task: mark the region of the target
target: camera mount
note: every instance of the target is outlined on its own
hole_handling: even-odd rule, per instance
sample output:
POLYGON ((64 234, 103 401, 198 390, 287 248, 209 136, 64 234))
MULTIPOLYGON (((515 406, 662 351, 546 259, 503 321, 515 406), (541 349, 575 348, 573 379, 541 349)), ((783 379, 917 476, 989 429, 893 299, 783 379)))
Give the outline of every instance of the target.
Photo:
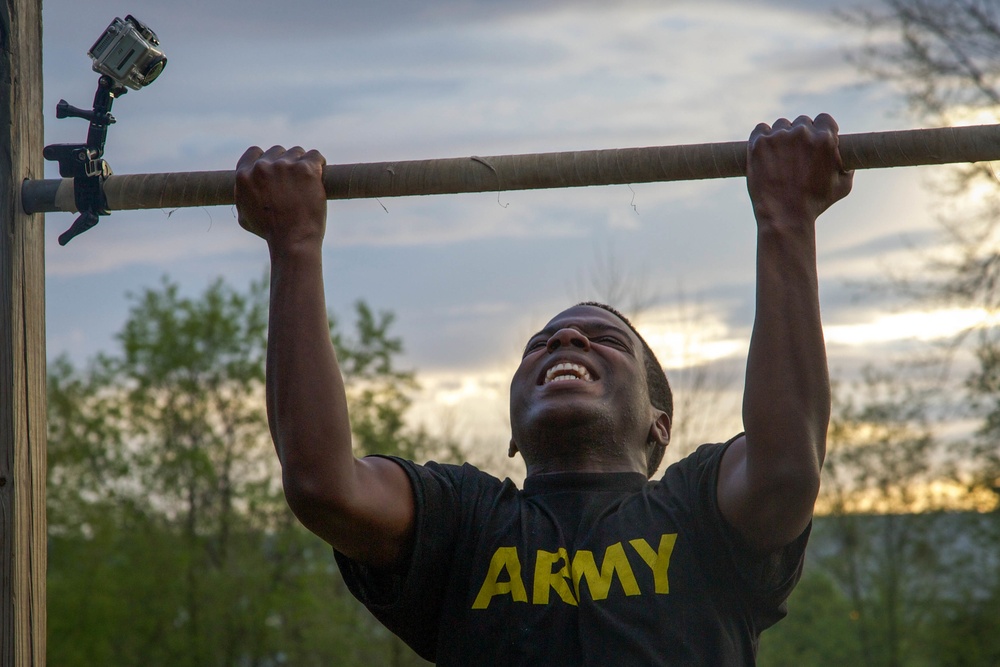
POLYGON ((108 128, 117 121, 111 113, 114 99, 127 93, 129 88, 137 90, 149 84, 159 76, 166 63, 166 58, 157 47, 159 43, 156 34, 140 21, 129 14, 125 20, 115 18, 88 53, 93 60, 93 69, 101 74, 92 110, 80 109, 60 100, 56 107, 56 118, 80 118, 90 122, 86 144, 52 144, 43 149, 44 159, 58 162, 60 177, 73 178, 74 202, 80 214, 69 229, 59 236, 59 243, 64 246, 74 237, 94 227, 99 221, 100 216, 109 214, 107 199, 104 190, 104 182, 112 173, 110 166, 103 158, 108 128))
POLYGON ((110 111, 115 98, 128 92, 125 87, 117 84, 108 76, 102 75, 99 80, 92 111, 72 107, 64 100, 60 100, 56 108, 56 114, 59 119, 73 117, 88 120, 90 124, 86 144, 54 144, 44 147, 43 154, 45 159, 58 162, 60 177, 74 178, 74 201, 80 214, 69 229, 59 236, 59 243, 64 246, 74 237, 94 227, 99 221, 99 216, 109 214, 103 184, 105 180, 113 171, 103 158, 108 127, 116 122, 110 111))

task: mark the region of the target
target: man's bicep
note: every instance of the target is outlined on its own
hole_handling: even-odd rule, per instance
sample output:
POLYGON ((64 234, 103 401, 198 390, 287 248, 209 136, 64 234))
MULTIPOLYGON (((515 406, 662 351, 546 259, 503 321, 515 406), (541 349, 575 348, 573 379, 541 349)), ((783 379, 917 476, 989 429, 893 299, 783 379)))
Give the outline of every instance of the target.
POLYGON ((804 531, 812 517, 812 510, 815 500, 815 491, 812 486, 784 473, 778 463, 769 468, 766 462, 759 462, 756 469, 751 469, 749 459, 750 451, 746 436, 742 435, 733 441, 724 452, 720 465, 716 491, 719 509, 726 522, 736 530, 749 545, 761 552, 771 552, 791 543, 804 531))
POLYGON ((716 493, 719 510, 726 522, 744 536, 748 537, 746 528, 748 508, 748 490, 746 486, 746 435, 741 435, 728 445, 719 464, 716 493))
POLYGON ((407 555, 414 530, 415 505, 412 485, 407 474, 399 464, 388 458, 370 457, 354 461, 355 474, 351 486, 334 501, 303 503, 293 509, 304 525, 349 558, 371 567, 387 567, 395 564, 407 555))

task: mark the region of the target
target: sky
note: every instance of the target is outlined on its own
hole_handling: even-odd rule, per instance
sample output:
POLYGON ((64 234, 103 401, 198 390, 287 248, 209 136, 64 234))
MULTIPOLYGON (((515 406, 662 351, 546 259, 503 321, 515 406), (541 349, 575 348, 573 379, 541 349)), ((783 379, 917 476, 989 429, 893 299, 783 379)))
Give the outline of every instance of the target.
MULTIPOLYGON (((725 1, 390 0, 301 2, 46 0, 43 6, 46 143, 79 142, 86 136, 85 121, 54 118, 58 99, 87 107, 98 82, 86 52, 114 17, 132 13, 156 32, 169 62, 159 80, 116 101, 105 157, 118 174, 232 169, 246 146, 297 145, 320 149, 331 164, 744 140, 758 122, 829 111, 846 133, 914 128, 897 93, 863 78, 847 58, 862 36, 833 17, 839 2, 725 1)), ((687 438, 725 439, 739 429, 738 393, 753 314, 754 224, 743 179, 714 181, 332 202, 323 253, 328 305, 343 318, 359 298, 396 316, 395 331, 406 343, 402 365, 416 370, 422 384, 413 419, 498 452, 506 450, 508 384, 526 338, 562 309, 580 300, 624 294, 618 305, 631 312, 681 392, 702 378, 728 378, 730 390, 720 393, 707 427, 684 430, 687 438)), ((55 240, 73 221, 71 213, 46 215, 47 353, 83 363, 99 351, 111 351, 129 308, 128 293, 156 286, 165 274, 194 297, 219 275, 239 289, 264 276, 268 259, 264 243, 239 229, 232 207, 116 212, 63 248, 55 240)), ((917 251, 934 241, 936 199, 928 187, 942 167, 859 172, 851 195, 821 217, 818 245, 822 304, 833 376, 888 357, 887 353, 946 334, 975 313, 925 314, 908 312, 888 295, 863 288, 871 280, 917 267, 917 251)))

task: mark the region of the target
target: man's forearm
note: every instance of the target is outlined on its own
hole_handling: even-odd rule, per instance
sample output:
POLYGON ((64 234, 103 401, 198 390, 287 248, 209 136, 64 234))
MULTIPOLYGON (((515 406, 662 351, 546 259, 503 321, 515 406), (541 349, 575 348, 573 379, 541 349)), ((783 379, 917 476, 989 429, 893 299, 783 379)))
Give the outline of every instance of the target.
POLYGON ((825 450, 825 439, 830 411, 829 377, 820 315, 814 224, 789 225, 778 222, 759 226, 758 234, 756 314, 748 358, 743 414, 748 446, 748 465, 752 474, 755 466, 765 466, 769 476, 778 477, 787 475, 807 481, 818 476, 825 450))
POLYGON ((270 429, 281 465, 286 499, 301 523, 345 554, 369 565, 384 567, 404 557, 412 534, 415 512, 410 482, 401 467, 386 459, 355 460, 344 385, 330 336, 323 284, 322 246, 325 233, 327 205, 322 179, 323 156, 316 151, 274 146, 266 151, 250 146, 237 163, 235 194, 240 225, 267 241, 271 260, 271 285, 266 372, 267 409, 270 429))
POLYGON ((748 358, 743 410, 745 436, 732 445, 724 458, 719 480, 718 495, 722 513, 758 551, 769 552, 793 541, 809 523, 819 486, 819 473, 825 449, 825 433, 829 415, 829 382, 819 310, 813 231, 802 227, 770 227, 766 225, 759 227, 756 313, 748 358))
POLYGON ((820 315, 816 258, 816 219, 852 189, 853 175, 843 170, 837 146, 838 126, 831 116, 822 113, 815 118, 778 119, 772 126, 762 123, 755 128, 748 143, 747 186, 753 204, 758 233, 756 313, 748 359, 743 410, 745 436, 732 444, 723 458, 717 490, 721 513, 755 548, 769 552, 793 541, 810 521, 818 491, 830 408, 830 387, 820 315))
POLYGON ((321 249, 318 245, 272 251, 269 329, 267 356, 267 403, 270 427, 283 472, 286 493, 292 503, 297 494, 314 495, 322 488, 323 493, 336 493, 331 484, 351 473, 354 459, 351 448, 351 436, 344 385, 331 341, 323 287, 321 249))

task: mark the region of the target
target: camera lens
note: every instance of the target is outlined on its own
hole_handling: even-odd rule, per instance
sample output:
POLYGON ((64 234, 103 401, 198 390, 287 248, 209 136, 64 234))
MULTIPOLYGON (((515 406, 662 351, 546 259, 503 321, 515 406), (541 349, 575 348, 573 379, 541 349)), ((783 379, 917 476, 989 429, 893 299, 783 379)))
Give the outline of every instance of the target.
POLYGON ((154 81, 159 76, 163 70, 167 61, 165 56, 160 55, 154 58, 147 64, 142 73, 143 81, 143 86, 148 85, 154 81))

